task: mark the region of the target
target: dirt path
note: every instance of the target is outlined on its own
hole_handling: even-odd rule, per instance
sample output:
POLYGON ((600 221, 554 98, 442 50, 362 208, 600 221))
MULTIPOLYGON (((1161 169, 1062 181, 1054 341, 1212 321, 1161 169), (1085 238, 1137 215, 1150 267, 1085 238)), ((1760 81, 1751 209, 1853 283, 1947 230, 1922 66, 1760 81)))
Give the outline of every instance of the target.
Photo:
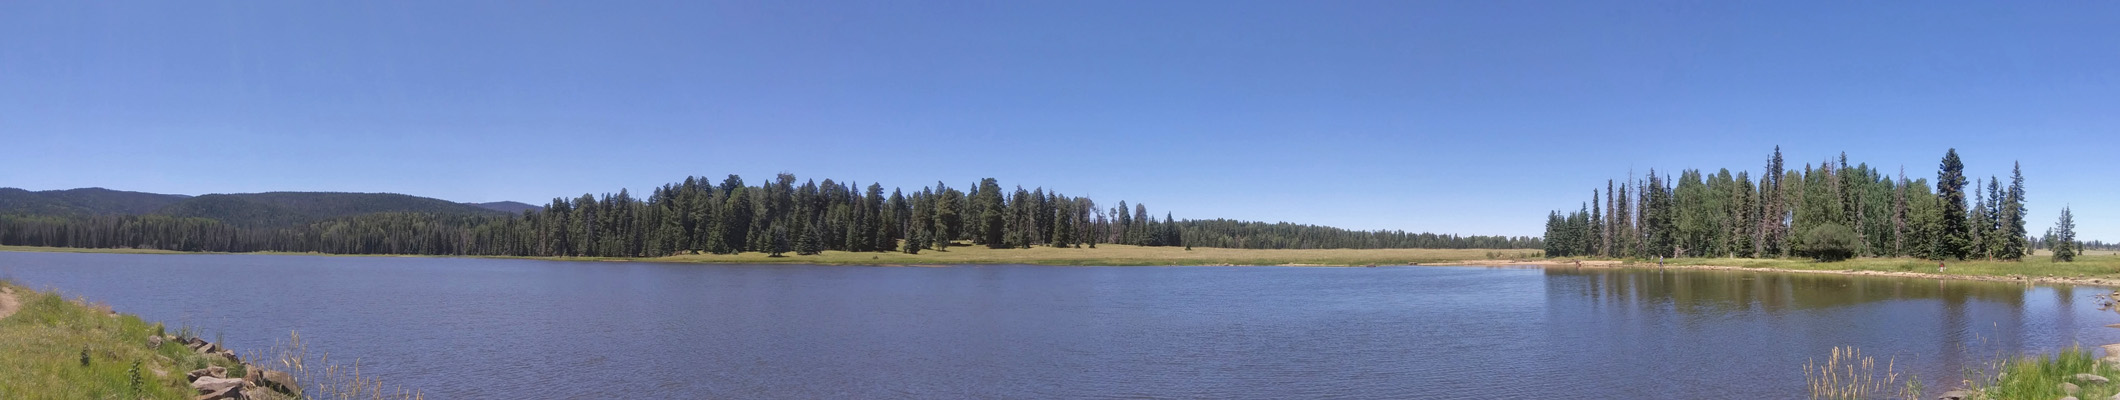
POLYGON ((5 318, 12 315, 20 309, 20 302, 18 301, 11 288, 4 287, 0 287, 0 318, 5 318))

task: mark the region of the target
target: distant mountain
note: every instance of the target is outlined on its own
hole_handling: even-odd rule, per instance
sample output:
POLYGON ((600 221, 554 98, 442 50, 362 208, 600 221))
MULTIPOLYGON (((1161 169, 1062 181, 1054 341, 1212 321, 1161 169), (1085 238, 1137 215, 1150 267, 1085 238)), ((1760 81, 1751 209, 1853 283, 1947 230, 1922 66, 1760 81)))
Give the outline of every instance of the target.
POLYGON ((542 210, 542 207, 524 203, 512 201, 502 201, 498 202, 476 203, 464 203, 466 204, 486 209, 514 214, 519 214, 527 210, 542 210))
POLYGON ((507 213, 477 206, 424 197, 387 193, 293 192, 269 192, 245 194, 212 194, 193 197, 157 210, 155 214, 175 216, 209 218, 232 224, 250 226, 288 226, 335 218, 366 214, 390 212, 419 213, 447 216, 480 216, 503 215, 507 213))
POLYGON ((0 214, 84 216, 89 215, 134 215, 147 214, 187 199, 192 196, 111 190, 102 188, 85 188, 64 190, 32 191, 16 188, 0 188, 0 214))

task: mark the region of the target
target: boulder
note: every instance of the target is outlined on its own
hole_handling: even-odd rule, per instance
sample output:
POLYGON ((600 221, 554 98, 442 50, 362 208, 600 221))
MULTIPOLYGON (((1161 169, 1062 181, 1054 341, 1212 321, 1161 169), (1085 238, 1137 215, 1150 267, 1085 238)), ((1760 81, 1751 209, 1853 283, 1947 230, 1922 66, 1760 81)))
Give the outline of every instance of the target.
POLYGON ((226 368, 215 366, 209 366, 211 367, 191 371, 187 373, 187 380, 195 382, 204 378, 225 378, 226 368))
POLYGON ((148 343, 147 345, 149 349, 158 349, 163 344, 164 340, 161 336, 150 336, 148 339, 148 343))
POLYGON ((1944 393, 1937 398, 1937 400, 1966 400, 1972 397, 1972 393, 1964 390, 1953 390, 1944 393))
POLYGON ((208 393, 199 395, 193 398, 195 400, 241 400, 243 397, 239 388, 231 387, 208 393))
POLYGON ((263 372, 263 380, 260 385, 283 393, 292 394, 299 393, 299 387, 296 381, 292 375, 287 372, 268 370, 263 372))
POLYGON ((248 383, 255 385, 260 384, 263 378, 263 370, 257 367, 246 363, 245 366, 246 374, 242 379, 248 383))
POLYGON ((224 349, 211 354, 217 355, 226 359, 232 362, 240 362, 240 359, 233 351, 224 349))
POLYGON ((2077 393, 2080 391, 2080 387, 2074 384, 2064 382, 2057 385, 2060 390, 2066 394, 2072 395, 2077 393))
POLYGON ((209 377, 202 377, 191 383, 191 386, 201 394, 211 394, 230 390, 239 388, 243 383, 242 379, 209 377))
POLYGON ((2099 375, 2084 373, 2080 373, 2073 376, 2075 380, 2087 383, 2099 383, 2097 384, 2107 383, 2111 380, 2107 378, 2099 375))
POLYGON ((244 398, 239 387, 229 387, 199 395, 193 400, 239 400, 244 398))

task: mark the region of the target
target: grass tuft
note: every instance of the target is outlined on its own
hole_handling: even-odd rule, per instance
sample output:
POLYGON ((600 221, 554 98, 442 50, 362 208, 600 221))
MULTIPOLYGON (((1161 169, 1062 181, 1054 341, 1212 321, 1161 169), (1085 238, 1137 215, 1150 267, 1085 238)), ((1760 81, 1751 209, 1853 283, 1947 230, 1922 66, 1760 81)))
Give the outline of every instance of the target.
POLYGON ((2070 348, 2052 355, 2042 356, 2025 356, 2003 360, 1994 374, 1982 374, 1966 382, 1985 399, 2000 400, 2031 399, 2045 400, 2071 396, 2083 399, 2106 399, 2120 392, 2120 387, 2110 382, 2120 382, 2120 376, 2112 366, 2104 365, 2089 351, 2079 348, 2070 348), (2089 374, 2104 377, 2109 381, 2105 383, 2076 379, 2077 374, 2089 374), (2076 385, 2081 391, 2071 394, 2064 391, 2062 383, 2076 385))
POLYGON ((1873 356, 1863 355, 1859 349, 1851 346, 1834 347, 1830 356, 1821 365, 1815 360, 1807 361, 1804 367, 1806 384, 1812 399, 1855 400, 1893 398, 1911 400, 1920 399, 1922 390, 1920 379, 1910 376, 1901 382, 1901 373, 1896 370, 1896 357, 1887 360, 1881 370, 1873 356))
POLYGON ((307 399, 354 400, 424 400, 423 393, 398 386, 387 385, 378 378, 363 373, 358 359, 348 364, 335 363, 324 352, 312 352, 303 341, 299 332, 294 332, 288 341, 278 342, 265 351, 252 353, 245 359, 262 360, 266 369, 286 372, 292 375, 307 399))

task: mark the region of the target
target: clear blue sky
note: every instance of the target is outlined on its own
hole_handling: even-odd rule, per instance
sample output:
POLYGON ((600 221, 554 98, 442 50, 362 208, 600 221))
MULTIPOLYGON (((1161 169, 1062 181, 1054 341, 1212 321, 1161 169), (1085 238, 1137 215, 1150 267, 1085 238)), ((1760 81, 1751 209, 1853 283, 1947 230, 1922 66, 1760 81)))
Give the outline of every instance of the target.
POLYGON ((689 175, 743 174, 754 184, 776 172, 915 188, 940 180, 962 188, 983 177, 1176 212, 1179 218, 1228 218, 1474 234, 1538 235, 1548 209, 1574 208, 1607 180, 1654 168, 1760 169, 1773 146, 1782 145, 1793 167, 1846 151, 1852 159, 1929 178, 1946 147, 1959 148, 1972 176, 2007 175, 2010 161, 2024 161, 2034 231, 2044 231, 2063 204, 2073 204, 2085 238, 2120 240, 2120 185, 2112 177, 2120 122, 2120 2, 1797 2, 1217 1, 741 2, 18 2, 0 4, 0 185, 40 190, 91 186, 183 194, 296 190, 398 192, 462 201, 545 201, 554 197, 650 188, 689 175))

